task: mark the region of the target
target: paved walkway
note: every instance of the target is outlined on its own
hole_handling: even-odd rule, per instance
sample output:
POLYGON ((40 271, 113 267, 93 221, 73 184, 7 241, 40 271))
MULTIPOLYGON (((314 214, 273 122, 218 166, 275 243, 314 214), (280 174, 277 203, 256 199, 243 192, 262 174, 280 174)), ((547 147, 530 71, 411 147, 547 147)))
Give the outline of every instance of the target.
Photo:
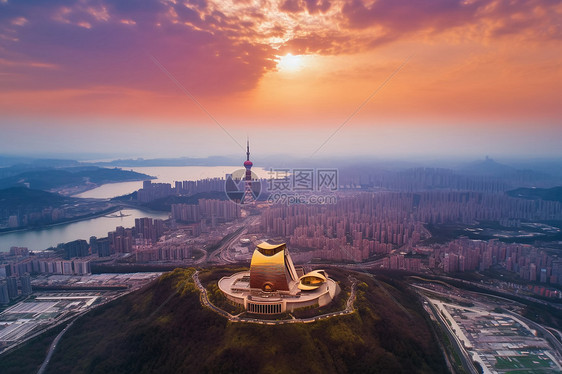
POLYGON ((192 275, 195 284, 200 292, 200 301, 202 305, 209 308, 219 314, 227 318, 232 322, 241 322, 261 324, 272 325, 278 325, 298 323, 309 323, 337 316, 350 314, 354 312, 354 303, 356 296, 356 286, 358 281, 353 277, 349 276, 350 281, 352 282, 350 295, 346 303, 346 309, 340 311, 328 313, 308 318, 295 318, 288 320, 267 320, 255 318, 241 317, 238 315, 233 315, 216 306, 208 299, 207 290, 202 285, 198 277, 199 270, 192 275))

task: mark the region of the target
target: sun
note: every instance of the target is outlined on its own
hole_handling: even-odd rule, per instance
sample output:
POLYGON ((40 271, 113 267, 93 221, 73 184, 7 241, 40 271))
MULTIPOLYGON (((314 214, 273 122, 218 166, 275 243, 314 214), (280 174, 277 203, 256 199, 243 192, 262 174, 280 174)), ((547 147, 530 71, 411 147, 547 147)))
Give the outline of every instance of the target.
POLYGON ((301 70, 304 66, 302 56, 298 55, 293 55, 290 53, 280 57, 277 66, 280 72, 295 72, 301 70))

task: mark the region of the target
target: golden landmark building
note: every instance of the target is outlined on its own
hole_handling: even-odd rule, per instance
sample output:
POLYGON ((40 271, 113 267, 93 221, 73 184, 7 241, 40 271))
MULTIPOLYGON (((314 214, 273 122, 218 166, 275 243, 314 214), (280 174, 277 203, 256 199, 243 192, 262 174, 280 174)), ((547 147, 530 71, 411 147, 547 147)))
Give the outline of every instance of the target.
POLYGON ((264 314, 276 314, 286 312, 291 312, 299 308, 314 306, 321 307, 330 303, 340 290, 339 285, 329 277, 324 270, 317 270, 304 274, 302 268, 295 267, 285 244, 271 244, 263 242, 256 247, 251 260, 250 271, 237 273, 230 276, 221 278, 218 283, 219 288, 231 302, 242 305, 249 313, 264 314))

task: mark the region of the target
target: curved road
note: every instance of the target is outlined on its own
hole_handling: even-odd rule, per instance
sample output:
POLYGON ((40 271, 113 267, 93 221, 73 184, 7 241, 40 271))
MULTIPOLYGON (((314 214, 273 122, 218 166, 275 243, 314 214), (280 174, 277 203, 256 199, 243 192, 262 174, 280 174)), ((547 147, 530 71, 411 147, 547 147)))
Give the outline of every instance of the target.
MULTIPOLYGON (((451 328, 445 319, 429 299, 423 295, 421 295, 428 304, 427 304, 432 312, 437 323, 441 324, 441 329, 446 333, 450 341, 452 347, 457 353, 462 363, 462 367, 468 371, 472 374, 480 374, 472 362, 472 359, 470 355, 464 347, 462 343, 454 332, 451 331, 451 328)), ((453 358, 452 362, 456 361, 453 358)))
POLYGON ((75 319, 69 323, 55 338, 51 344, 48 351, 47 355, 39 370, 38 369, 38 374, 42 374, 45 372, 46 368, 49 363, 51 358, 58 343, 62 337, 66 332, 72 325, 76 319, 75 319))
POLYGON ((348 277, 352 282, 351 291, 344 310, 335 312, 328 313, 309 318, 294 318, 290 320, 265 320, 254 318, 248 318, 235 316, 213 305, 208 298, 207 291, 202 285, 198 277, 199 271, 195 271, 192 276, 195 284, 200 292, 200 300, 202 305, 207 307, 219 314, 227 318, 232 322, 241 322, 272 325, 279 325, 295 323, 309 323, 324 319, 342 315, 350 314, 354 312, 354 303, 356 295, 355 289, 358 281, 353 277, 348 277))
POLYGON ((218 248, 216 250, 209 254, 207 262, 215 262, 221 264, 229 264, 238 263, 238 261, 229 257, 228 253, 231 246, 240 239, 240 237, 248 233, 248 227, 252 226, 261 217, 257 216, 249 216, 240 224, 240 228, 244 228, 239 233, 235 235, 224 243, 218 248))

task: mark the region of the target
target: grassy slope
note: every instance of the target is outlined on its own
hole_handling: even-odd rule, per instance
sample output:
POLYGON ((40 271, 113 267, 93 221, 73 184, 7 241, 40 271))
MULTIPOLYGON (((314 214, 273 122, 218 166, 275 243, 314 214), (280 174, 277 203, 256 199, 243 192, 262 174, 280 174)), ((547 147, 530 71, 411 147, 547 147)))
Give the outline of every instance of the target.
POLYGON ((227 322, 224 318, 200 306, 197 293, 190 279, 190 270, 176 270, 160 279, 155 285, 99 308, 77 321, 61 341, 48 369, 48 373, 146 373, 245 372, 278 373, 295 372, 318 373, 372 372, 385 373, 433 373, 446 372, 442 358, 414 297, 406 291, 382 283, 408 311, 408 315, 376 285, 366 276, 358 287, 357 313, 310 324, 267 326, 227 322))

